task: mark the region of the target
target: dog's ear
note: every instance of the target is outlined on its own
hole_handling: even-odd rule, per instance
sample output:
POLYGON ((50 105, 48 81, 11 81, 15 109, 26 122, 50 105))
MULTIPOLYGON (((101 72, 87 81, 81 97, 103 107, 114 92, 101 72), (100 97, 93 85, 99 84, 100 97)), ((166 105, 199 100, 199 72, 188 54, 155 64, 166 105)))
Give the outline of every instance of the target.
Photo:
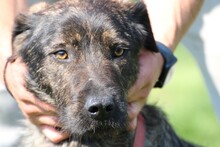
POLYGON ((32 6, 29 10, 27 14, 29 15, 20 14, 16 17, 15 22, 13 33, 13 38, 17 37, 18 35, 23 33, 30 29, 30 25, 28 21, 28 17, 33 16, 34 14, 46 9, 46 8, 48 5, 48 4, 44 2, 39 2, 41 3, 38 3, 32 6))
POLYGON ((22 47, 24 40, 28 38, 27 37, 29 33, 30 28, 30 24, 28 24, 27 20, 27 16, 22 14, 19 14, 16 18, 15 20, 14 27, 12 35, 12 41, 13 51, 13 55, 15 56, 20 53, 19 52, 22 47))
POLYGON ((26 31, 30 29, 30 24, 28 24, 28 17, 45 9, 47 9, 45 8, 49 5, 48 4, 44 2, 39 2, 41 3, 38 3, 32 6, 29 10, 27 14, 29 15, 20 14, 16 17, 15 22, 13 33, 13 38, 14 38, 20 34, 25 32, 26 31))
POLYGON ((130 11, 130 16, 132 20, 133 23, 132 24, 134 28, 138 31, 141 36, 143 36, 144 46, 147 49, 156 52, 158 51, 151 27, 151 26, 147 10, 146 5, 145 6, 144 2, 140 1, 141 2, 138 2, 131 7, 129 11, 130 11))
POLYGON ((12 37, 13 39, 20 34, 25 32, 26 31, 30 29, 30 26, 27 22, 27 16, 22 14, 20 14, 16 17, 15 21, 13 33, 12 37))

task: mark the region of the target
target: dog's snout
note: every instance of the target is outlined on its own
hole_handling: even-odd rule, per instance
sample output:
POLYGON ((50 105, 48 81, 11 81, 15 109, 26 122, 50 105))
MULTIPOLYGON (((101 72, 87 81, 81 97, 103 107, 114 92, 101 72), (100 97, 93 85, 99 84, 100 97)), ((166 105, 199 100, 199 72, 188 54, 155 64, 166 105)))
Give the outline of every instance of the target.
POLYGON ((115 109, 115 105, 113 100, 114 99, 110 97, 104 98, 92 98, 90 97, 87 101, 85 107, 87 111, 91 118, 92 117, 94 119, 101 120, 105 120, 109 119, 112 115, 115 109))

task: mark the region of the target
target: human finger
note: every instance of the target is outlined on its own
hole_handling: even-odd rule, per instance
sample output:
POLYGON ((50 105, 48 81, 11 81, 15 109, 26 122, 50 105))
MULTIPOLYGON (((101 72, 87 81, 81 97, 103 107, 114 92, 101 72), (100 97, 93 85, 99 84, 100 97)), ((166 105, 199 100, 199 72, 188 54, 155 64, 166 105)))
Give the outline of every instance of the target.
POLYGON ((67 132, 62 132, 57 130, 53 127, 46 125, 41 125, 40 128, 41 132, 51 141, 54 143, 59 143, 59 142, 64 140, 68 138, 69 137, 69 133, 67 132))

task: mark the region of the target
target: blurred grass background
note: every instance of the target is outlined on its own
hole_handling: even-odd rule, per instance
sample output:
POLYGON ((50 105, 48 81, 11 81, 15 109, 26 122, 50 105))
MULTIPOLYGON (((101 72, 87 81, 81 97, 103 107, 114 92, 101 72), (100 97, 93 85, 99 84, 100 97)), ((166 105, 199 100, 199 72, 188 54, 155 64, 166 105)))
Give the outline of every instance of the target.
POLYGON ((155 104, 160 107, 164 110, 170 122, 175 129, 178 135, 190 141, 206 147, 220 147, 220 119, 217 118, 213 109, 206 87, 199 69, 198 68, 196 62, 187 49, 180 44, 175 52, 178 59, 173 76, 171 79, 163 89, 154 89, 151 93, 147 103, 151 104, 155 104))

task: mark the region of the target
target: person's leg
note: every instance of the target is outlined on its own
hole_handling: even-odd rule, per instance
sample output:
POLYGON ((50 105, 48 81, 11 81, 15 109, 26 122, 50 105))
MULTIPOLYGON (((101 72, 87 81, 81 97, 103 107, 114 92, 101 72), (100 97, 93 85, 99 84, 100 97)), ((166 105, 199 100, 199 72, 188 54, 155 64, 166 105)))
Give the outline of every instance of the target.
POLYGON ((217 115, 220 119, 220 54, 219 39, 220 29, 218 29, 220 25, 220 22, 216 20, 218 19, 216 18, 220 18, 220 2, 216 3, 211 4, 206 2, 204 6, 205 7, 202 12, 202 13, 197 20, 190 30, 186 35, 183 40, 183 44, 188 48, 196 59, 203 75, 211 100, 217 115), (209 8, 205 6, 212 6, 212 8, 209 8))

